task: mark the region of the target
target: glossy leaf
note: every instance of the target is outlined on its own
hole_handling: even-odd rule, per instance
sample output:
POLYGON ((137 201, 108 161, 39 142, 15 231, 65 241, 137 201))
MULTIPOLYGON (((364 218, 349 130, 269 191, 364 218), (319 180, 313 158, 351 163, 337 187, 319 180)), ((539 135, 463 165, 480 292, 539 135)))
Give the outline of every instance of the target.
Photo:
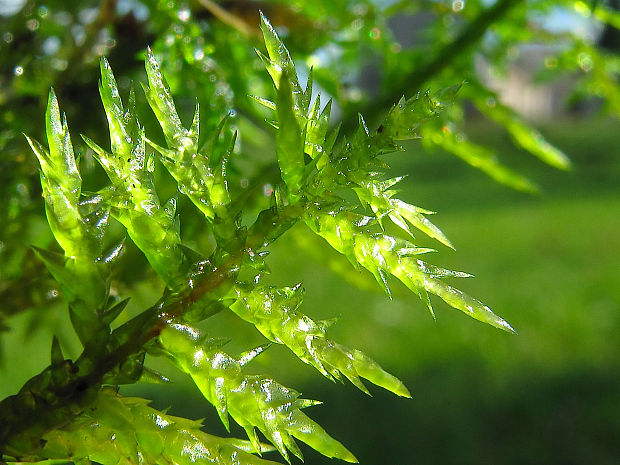
MULTIPOLYGON (((299 83, 296 71, 288 50, 277 34, 274 28, 265 16, 261 13, 261 19, 260 26, 269 57, 268 58, 260 55, 275 85, 279 87, 283 74, 287 75, 293 96, 302 97, 303 92, 299 83)), ((302 112, 307 113, 308 109, 308 105, 302 106, 299 107, 302 112)), ((297 104, 301 103, 295 98, 297 104)))
POLYGON ((65 295, 69 302, 70 313, 75 330, 83 343, 101 338, 102 323, 99 319, 107 304, 109 289, 109 268, 106 263, 100 262, 103 252, 103 241, 108 226, 109 214, 106 205, 99 205, 86 215, 81 212, 81 178, 76 162, 66 119, 61 117, 58 101, 52 89, 49 95, 46 117, 46 128, 49 152, 39 143, 27 137, 29 143, 39 161, 41 168, 40 175, 47 216, 52 233, 64 252, 64 256, 44 249, 34 248, 36 254, 43 261, 50 272, 61 285, 65 295))
POLYGON ((199 132, 200 110, 197 104, 191 128, 185 129, 180 120, 166 80, 152 52, 148 48, 147 53, 146 68, 149 86, 144 88, 147 99, 164 132, 168 148, 167 150, 153 143, 149 142, 160 154, 161 161, 177 182, 181 191, 186 194, 208 219, 212 221, 216 214, 223 218, 227 216, 226 207, 231 202, 226 181, 226 166, 234 145, 235 137, 231 132, 225 117, 216 132, 209 136, 214 140, 224 133, 228 142, 222 148, 211 143, 207 151, 199 150, 199 132))
MULTIPOLYGON (((236 120, 224 105, 228 98, 214 95, 203 115, 197 103, 190 126, 184 126, 170 91, 180 84, 174 72, 170 87, 151 49, 146 52, 146 98, 163 131, 165 148, 148 139, 138 117, 133 89, 125 107, 109 63, 102 59, 99 89, 108 122, 110 151, 83 137, 111 181, 97 193, 82 196, 80 175, 67 127, 52 92, 46 116, 49 150, 28 139, 40 162, 42 184, 50 226, 65 254, 37 248, 33 249, 61 285, 85 351, 74 361, 65 359, 57 339, 52 342, 51 365, 29 381, 19 393, 1 403, 0 447, 17 458, 109 463, 172 463, 269 464, 247 452, 266 452, 258 439, 258 429, 288 461, 290 453, 302 458, 296 437, 326 456, 353 462, 357 459, 301 410, 317 403, 267 377, 247 374, 244 368, 270 345, 265 344, 233 357, 221 350, 228 338, 208 337, 190 325, 228 309, 255 326, 272 343, 283 344, 329 379, 341 381, 346 378, 365 393, 364 379, 404 397, 410 397, 405 385, 361 352, 330 340, 326 330, 334 321, 314 321, 298 309, 304 296, 301 287, 287 288, 259 284, 261 276, 268 272, 267 247, 300 220, 358 268, 366 268, 389 294, 391 275, 420 296, 432 312, 429 294, 435 294, 452 306, 477 319, 507 331, 514 330, 484 304, 445 283, 443 279, 470 277, 467 273, 444 269, 421 260, 420 256, 432 250, 415 244, 414 228, 452 248, 445 234, 426 217, 433 213, 398 198, 394 187, 403 177, 391 177, 381 155, 402 150, 398 142, 430 134, 430 143, 448 148, 473 164, 477 163, 498 179, 526 189, 527 183, 490 161, 491 157, 448 130, 442 139, 432 132, 440 115, 447 121, 460 86, 439 80, 443 90, 417 92, 393 105, 375 130, 360 113, 356 131, 330 129, 332 100, 322 108, 320 94, 313 100, 314 81, 326 83, 324 70, 310 70, 303 89, 290 54, 271 23, 261 14, 261 26, 267 54, 259 54, 275 86, 275 101, 255 96, 256 101, 274 112, 275 150, 282 182, 274 186, 270 207, 248 187, 233 203, 229 187, 243 186, 235 165, 227 172, 236 140, 232 122, 250 120, 261 120, 248 105, 237 106, 242 119, 236 120), (142 366, 147 354, 169 356, 181 371, 190 375, 228 429, 230 416, 245 429, 250 442, 216 438, 201 432, 199 424, 150 409, 143 400, 122 398, 105 386, 141 382, 167 383, 169 379, 142 366), (137 316, 111 330, 110 325, 121 319, 128 300, 109 293, 110 269, 118 261, 124 238, 104 239, 110 216, 118 220, 167 286, 163 296, 137 316), (147 151, 147 144, 156 150, 177 187, 200 210, 207 223, 191 222, 192 242, 182 243, 178 218, 186 213, 174 194, 163 205, 158 198, 155 160, 147 151), (193 248, 209 251, 208 260, 193 248), (201 135, 201 117, 208 130, 201 135)), ((561 164, 561 157, 511 114, 502 123, 520 144, 550 163, 561 164)), ((195 47, 203 31, 187 18, 189 45, 162 54, 172 59, 178 51, 188 63, 207 53, 221 53, 195 47)), ((204 68, 203 72, 211 84, 221 78, 221 71, 204 68)), ((245 81, 249 69, 236 69, 232 80, 245 81)), ((331 86, 332 94, 346 113, 338 87, 331 86)), ((392 56, 392 42, 375 37, 392 56)), ((234 89, 236 102, 250 89, 234 89)), ((364 29, 376 17, 369 12, 364 29)), ((187 32, 184 25, 175 22, 178 31, 187 32)), ((197 98, 206 95, 196 87, 197 98)))
MULTIPOLYGON (((235 439, 224 439, 204 433, 200 429, 202 425, 198 422, 168 415, 149 407, 146 399, 121 397, 112 389, 108 388, 101 391, 93 405, 80 415, 70 424, 44 435, 45 445, 39 454, 41 458, 71 462, 92 461, 104 464, 126 464, 139 463, 162 464, 174 463, 181 464, 257 465, 275 465, 275 463, 253 456, 250 452, 252 445, 248 442, 235 439)), ((261 452, 269 451, 270 447, 260 444, 261 452)))
POLYGON ((462 311, 474 318, 509 332, 515 332, 507 322, 493 313, 488 307, 463 293, 445 284, 438 279, 445 276, 463 276, 459 273, 449 272, 438 273, 417 258, 409 255, 413 244, 397 239, 385 234, 374 234, 368 229, 369 222, 366 218, 345 210, 332 210, 321 205, 313 205, 308 211, 305 220, 310 228, 329 242, 331 246, 344 255, 353 263, 357 263, 372 273, 383 288, 390 293, 387 277, 392 274, 424 300, 432 311, 427 294, 429 292, 436 295, 453 307, 462 311))
POLYGON ((73 149, 66 121, 61 119, 58 101, 53 90, 51 89, 45 118, 49 152, 42 145, 26 136, 31 147, 38 159, 41 167, 41 182, 43 190, 43 195, 46 200, 46 210, 51 229, 56 239, 68 256, 83 255, 96 255, 98 243, 89 238, 86 225, 78 210, 81 191, 81 178, 76 165, 73 149))
POLYGON ((236 287, 237 300, 230 308, 240 317, 256 326, 259 331, 270 341, 285 345, 303 361, 313 366, 327 378, 340 380, 343 375, 362 391, 368 393, 368 391, 361 381, 360 377, 367 379, 375 384, 404 397, 410 397, 409 392, 402 382, 382 369, 378 364, 358 350, 352 350, 327 338, 326 325, 321 325, 297 310, 303 299, 304 292, 300 286, 292 288, 277 288, 268 286, 247 287, 236 287))
POLYGON ((223 423, 228 428, 229 413, 245 430, 257 450, 259 446, 255 430, 259 429, 288 461, 288 451, 301 458, 301 453, 293 438, 301 440, 324 455, 356 463, 355 457, 341 444, 330 436, 316 423, 300 411, 316 402, 299 398, 299 393, 285 387, 266 377, 244 374, 240 362, 220 350, 221 341, 206 338, 198 330, 178 321, 169 320, 159 339, 161 346, 183 371, 190 375, 207 400, 215 406, 223 423))
POLYGON ((131 239, 145 255, 151 265, 171 289, 179 289, 186 286, 186 258, 181 248, 179 234, 174 220, 160 204, 155 188, 147 157, 144 130, 139 124, 135 111, 135 98, 130 94, 129 108, 125 111, 120 97, 117 84, 111 69, 106 60, 101 61, 101 72, 100 93, 109 124, 111 152, 106 151, 84 135, 84 140, 95 153, 95 157, 103 167, 112 183, 114 193, 111 197, 112 213, 125 227, 131 239))
POLYGON ((447 246, 454 249, 453 245, 440 229, 427 219, 425 215, 435 213, 412 205, 393 197, 397 192, 388 188, 403 178, 399 178, 396 180, 390 180, 382 182, 376 182, 370 181, 362 182, 360 187, 355 188, 356 193, 362 202, 370 206, 379 221, 381 221, 383 217, 388 216, 392 221, 409 235, 412 235, 409 225, 413 226, 430 237, 437 240, 447 246))
POLYGON ((291 86, 287 72, 283 72, 281 76, 279 86, 277 90, 276 108, 277 108, 279 126, 276 136, 276 150, 278 161, 282 174, 282 178, 288 187, 290 191, 295 192, 301 188, 304 174, 304 140, 293 109, 293 104, 291 86))

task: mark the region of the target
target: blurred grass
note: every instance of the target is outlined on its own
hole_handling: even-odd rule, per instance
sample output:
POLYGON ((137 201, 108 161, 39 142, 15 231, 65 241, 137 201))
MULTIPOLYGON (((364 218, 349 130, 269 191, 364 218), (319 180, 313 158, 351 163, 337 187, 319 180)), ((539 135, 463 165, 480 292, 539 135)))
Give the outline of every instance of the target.
MULTIPOLYGON (((485 302, 514 326, 520 335, 511 336, 470 319, 435 299, 436 323, 421 302, 395 283, 396 298, 390 302, 367 275, 359 275, 340 257, 319 240, 303 236, 283 238, 268 261, 274 272, 267 280, 284 286, 302 281, 308 292, 302 310, 315 318, 342 317, 331 331, 335 340, 361 349, 405 381, 415 397, 411 400, 398 399, 371 387, 374 397, 369 399, 350 385, 336 386, 321 378, 317 372, 295 360, 284 348, 274 346, 248 368, 253 371, 268 373, 286 385, 302 390, 307 397, 321 399, 326 403, 307 412, 367 464, 465 464, 478 463, 613 464, 620 458, 620 261, 620 169, 617 122, 593 119, 555 122, 542 130, 550 141, 563 148, 575 164, 568 174, 548 168, 511 145, 508 137, 487 123, 473 122, 468 129, 473 139, 495 146, 502 161, 528 175, 543 187, 541 196, 529 196, 506 189, 444 153, 424 154, 414 142, 406 152, 389 157, 395 173, 410 173, 401 198, 439 212, 433 220, 455 244, 457 253, 426 240, 422 243, 439 249, 429 262, 473 273, 477 278, 452 282, 485 302), (325 268, 326 259, 342 269, 336 273, 325 268), (350 280, 361 281, 362 290, 351 286, 350 280), (307 252, 321 260, 309 262, 307 252), (295 240, 304 239, 303 249, 295 240)), ((173 386, 133 386, 124 392, 151 397, 157 407, 173 406, 170 413, 207 418, 207 430, 225 435, 213 409, 182 379, 173 386)), ((27 355, 13 351, 18 339, 3 339, 4 350, 11 355, 3 360, 0 396, 11 394, 38 368, 47 363, 50 335, 39 335, 27 345, 27 355), (32 357, 33 345, 41 348, 42 358, 32 357)), ((228 314, 219 314, 209 324, 210 331, 235 337, 228 348, 232 354, 263 342, 255 330, 228 314)), ((306 449, 308 464, 333 463, 306 449)), ((65 318, 64 311, 56 308, 53 319, 65 318)), ((147 300, 147 289, 135 305, 147 300)))

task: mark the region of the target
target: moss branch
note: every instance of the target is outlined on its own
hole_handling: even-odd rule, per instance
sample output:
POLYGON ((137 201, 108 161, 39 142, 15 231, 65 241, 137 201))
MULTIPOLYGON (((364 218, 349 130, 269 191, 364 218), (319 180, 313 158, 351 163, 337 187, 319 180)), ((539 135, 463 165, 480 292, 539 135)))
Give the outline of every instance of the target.
POLYGON ((42 436, 49 431, 67 424, 90 404, 102 385, 104 377, 130 357, 143 351, 146 345, 157 337, 165 327, 168 319, 182 315, 197 301, 226 284, 233 282, 244 254, 258 250, 273 239, 274 232, 280 234, 295 223, 303 211, 303 206, 299 204, 278 209, 274 208, 262 211, 255 223, 246 233, 245 240, 234 254, 228 257, 226 261, 206 275, 184 294, 160 299, 157 303, 112 332, 109 338, 108 347, 87 346, 76 362, 63 361, 68 376, 60 383, 54 382, 60 367, 52 365, 26 383, 20 392, 0 402, 0 416, 3 420, 0 430, 0 454, 26 461, 36 458, 36 451, 44 445, 41 441, 42 436), (121 343, 115 347, 115 341, 121 343))

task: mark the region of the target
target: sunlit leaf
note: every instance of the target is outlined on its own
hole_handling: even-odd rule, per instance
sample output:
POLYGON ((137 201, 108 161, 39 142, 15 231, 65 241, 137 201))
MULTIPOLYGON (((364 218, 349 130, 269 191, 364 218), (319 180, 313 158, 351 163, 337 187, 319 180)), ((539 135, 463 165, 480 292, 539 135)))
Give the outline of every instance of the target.
POLYGON ((325 328, 297 310, 303 299, 303 292, 300 286, 293 288, 279 288, 260 286, 252 289, 236 288, 237 300, 230 308, 240 317, 256 326, 266 338, 273 342, 285 345, 303 361, 313 366, 329 379, 340 379, 342 374, 361 390, 369 393, 359 378, 362 377, 401 396, 410 397, 408 390, 398 379, 386 372, 375 362, 358 350, 352 350, 329 339, 325 328))
MULTIPOLYGON (((212 463, 224 465, 275 465, 275 463, 251 455, 252 445, 248 442, 235 439, 224 439, 201 432, 201 423, 165 414, 148 406, 148 401, 139 398, 121 397, 108 387, 100 393, 93 405, 67 425, 48 433, 44 437, 45 445, 39 453, 41 458, 77 463, 87 460, 105 464, 149 463, 153 464, 168 463, 190 464, 197 463, 212 463)), ((262 453, 271 450, 267 445, 259 444, 262 453)))
POLYGON ((341 444, 330 436, 317 424, 300 411, 313 403, 300 398, 300 393, 283 386, 269 378, 244 374, 240 362, 220 350, 218 342, 205 337, 198 330, 180 322, 168 321, 167 326, 161 334, 159 340, 162 347, 174 360, 181 369, 189 374, 205 397, 215 406, 222 421, 228 428, 228 418, 229 414, 244 428, 255 447, 259 447, 254 429, 260 430, 288 461, 288 451, 301 458, 301 453, 293 438, 299 439, 326 456, 338 458, 350 462, 356 462, 355 457, 341 444))

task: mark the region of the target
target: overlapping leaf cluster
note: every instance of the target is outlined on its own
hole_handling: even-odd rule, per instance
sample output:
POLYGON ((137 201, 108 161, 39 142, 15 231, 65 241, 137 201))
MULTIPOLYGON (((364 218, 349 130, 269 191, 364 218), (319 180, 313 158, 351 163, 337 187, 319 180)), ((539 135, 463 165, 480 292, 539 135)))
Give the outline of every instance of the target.
POLYGON ((334 147, 337 129, 327 136, 329 121, 329 104, 319 113, 320 99, 318 95, 311 107, 312 79, 310 75, 306 89, 302 90, 288 52, 269 23, 263 18, 262 27, 269 54, 264 60, 277 88, 276 103, 262 102, 267 106, 276 109, 278 120, 277 151, 284 180, 291 195, 288 201, 293 202, 299 201, 297 191, 302 188, 301 180, 306 180, 304 220, 311 230, 323 237, 336 250, 346 256, 355 267, 363 267, 372 273, 383 288, 390 294, 388 276, 393 275, 422 297, 432 311, 428 293, 436 294, 450 305, 480 320, 512 332, 511 327, 483 304, 441 281, 445 277, 464 277, 468 274, 439 269, 420 260, 417 256, 432 250, 415 246, 410 226, 451 247, 449 240, 426 216, 432 212, 409 204, 394 197, 396 192, 390 188, 402 178, 387 179, 384 174, 386 167, 379 157, 383 154, 399 150, 398 141, 419 138, 419 128, 424 122, 437 116, 448 106, 460 86, 442 90, 434 94, 421 93, 409 99, 402 98, 389 112, 377 130, 370 132, 361 114, 359 127, 350 138, 345 137, 334 147), (356 194, 362 205, 370 208, 370 216, 361 211, 359 207, 346 201, 338 192, 348 188, 356 194), (387 219, 401 229, 404 237, 388 235, 382 230, 387 219), (306 165, 304 161, 304 152, 313 160, 306 165))
POLYGON ((243 204, 232 197, 227 180, 227 167, 237 137, 224 118, 201 145, 199 107, 188 129, 182 124, 167 83, 152 52, 147 52, 145 96, 162 128, 167 148, 150 141, 138 119, 133 89, 125 108, 109 64, 103 59, 99 89, 110 131, 110 151, 84 136, 111 183, 87 198, 81 195, 81 181, 66 123, 61 119, 56 98, 51 94, 47 113, 49 153, 38 142, 30 142, 41 163, 41 177, 51 229, 66 256, 38 251, 64 289, 85 350, 76 361, 65 360, 55 343, 51 367, 18 393, 0 404, 11 420, 0 432, 0 446, 11 458, 93 460, 102 463, 267 463, 247 452, 262 453, 258 429, 288 461, 290 453, 303 458, 295 437, 326 456, 354 462, 356 457, 301 410, 316 403, 266 376, 245 374, 243 367, 266 348, 261 346, 234 358, 222 349, 226 340, 197 329, 195 325, 218 312, 230 310, 257 328, 270 342, 283 345, 330 380, 347 380, 368 394, 362 378, 406 398, 410 395, 405 385, 366 355, 332 340, 327 331, 330 321, 316 322, 300 311, 304 289, 262 285, 267 246, 299 221, 303 223, 359 268, 365 268, 389 294, 389 277, 394 276, 430 305, 429 292, 477 319, 510 332, 512 328, 485 305, 443 282, 443 278, 470 276, 430 265, 418 257, 432 250, 415 245, 412 227, 448 246, 452 244, 427 217, 431 212, 397 199, 392 188, 401 178, 388 179, 380 155, 399 150, 398 141, 418 138, 419 128, 446 110, 459 86, 433 93, 421 93, 394 105, 378 128, 371 132, 360 115, 360 126, 352 136, 338 138, 338 129, 330 129, 330 103, 321 108, 320 96, 313 97, 312 72, 303 90, 290 54, 265 17, 260 20, 268 55, 259 54, 275 84, 275 103, 258 96, 257 101, 275 111, 275 151, 282 182, 274 190, 272 205, 247 224, 242 221, 243 204), (197 423, 170 417, 148 408, 144 401, 119 397, 107 387, 147 379, 162 379, 143 366, 146 354, 169 357, 182 372, 188 373, 228 429, 230 416, 245 429, 250 442, 226 441, 199 432, 197 423), (103 255, 108 219, 114 217, 167 286, 159 302, 113 330, 109 326, 123 310, 126 301, 109 298, 110 263, 120 246, 103 255), (153 174, 158 159, 205 220, 205 233, 213 233, 214 251, 207 257, 183 244, 174 197, 162 205, 153 174), (32 428, 38 413, 46 420, 41 427, 32 428), (12 422, 25 413, 29 420, 18 426, 12 422), (346 200, 346 191, 357 197, 358 201, 346 200), (398 232, 389 234, 388 221, 398 232))
POLYGON ((187 464, 202 463, 229 465, 268 465, 276 463, 257 458, 249 453, 257 448, 264 452, 272 449, 264 444, 253 445, 246 441, 221 438, 207 434, 200 430, 202 423, 165 414, 148 406, 148 401, 140 398, 123 397, 117 394, 114 389, 108 387, 101 390, 94 402, 67 427, 54 430, 43 436, 45 443, 41 453, 52 460, 80 462, 88 460, 104 464, 169 463, 187 464))
MULTIPOLYGON (((619 25, 618 14, 607 1, 499 0, 491 3, 486 0, 415 2, 378 2, 371 0, 326 0, 281 2, 273 0, 260 3, 287 35, 287 43, 299 61, 314 68, 313 79, 334 98, 342 112, 346 135, 353 133, 358 110, 374 124, 401 94, 411 95, 427 87, 440 88, 466 81, 450 110, 419 128, 425 149, 440 148, 457 156, 502 183, 530 193, 539 188, 523 174, 507 166, 495 143, 470 140, 466 123, 473 113, 465 111, 472 102, 490 124, 499 123, 520 147, 556 167, 569 168, 566 157, 518 114, 502 105, 502 96, 488 76, 505 74, 532 45, 541 56, 533 77, 557 81, 568 76, 572 101, 585 99, 617 116, 620 112, 620 95, 618 91, 618 52, 604 42, 619 25), (564 29, 554 27, 542 18, 560 13, 565 16, 580 14, 586 27, 564 29), (414 28, 399 26, 407 18, 432 17, 414 28), (365 79, 366 70, 381 70, 365 79), (604 35, 590 32, 606 28, 604 35)), ((258 17, 254 3, 199 1, 181 3, 156 0, 122 3, 92 0, 72 4, 57 0, 14 2, 2 18, 4 35, 0 45, 1 78, 0 115, 4 123, 0 131, 2 194, 0 213, 4 246, 0 251, 4 265, 0 285, 0 297, 9 304, 0 309, 0 318, 29 309, 44 309, 49 303, 46 298, 47 286, 38 286, 41 265, 28 259, 24 249, 40 221, 35 163, 28 158, 19 133, 33 134, 38 130, 37 115, 45 99, 45 92, 53 82, 60 95, 75 96, 69 104, 81 110, 81 124, 94 140, 104 132, 97 112, 90 111, 94 95, 83 84, 96 78, 98 57, 112 53, 124 77, 141 75, 140 62, 130 58, 142 53, 149 42, 168 76, 173 91, 182 104, 195 100, 208 101, 209 111, 202 114, 201 125, 211 133, 230 104, 237 110, 233 120, 244 125, 242 152, 253 156, 268 138, 261 112, 245 97, 249 94, 265 95, 270 83, 252 49, 259 33, 254 26, 258 17)), ((226 174, 229 185, 252 179, 260 169, 258 161, 251 168, 226 174)), ((208 182, 221 183, 214 160, 208 182)), ((205 175, 197 186, 186 186, 195 194, 202 191, 205 175)), ((272 176, 262 176, 260 181, 275 184, 272 176)), ((82 174, 87 179, 94 174, 88 167, 82 174)), ((215 207, 204 204, 205 212, 215 207)), ((197 222, 187 221, 194 229, 197 222)))
POLYGON ((169 319, 167 327, 160 336, 159 341, 162 348, 177 364, 182 370, 190 374, 203 395, 215 406, 224 425, 229 429, 229 414, 244 428, 256 451, 261 451, 255 428, 261 431, 288 461, 287 449, 303 460, 303 456, 293 437, 298 438, 326 456, 339 458, 354 463, 356 458, 338 442, 332 438, 317 424, 300 411, 303 408, 314 405, 318 402, 299 398, 300 393, 287 388, 272 380, 263 376, 245 375, 241 367, 261 352, 262 348, 255 349, 243 355, 237 360, 221 351, 222 340, 207 338, 194 328, 169 319))
POLYGON ((109 218, 109 212, 101 195, 82 198, 81 179, 75 159, 70 135, 65 117, 61 117, 57 98, 52 90, 49 97, 46 119, 46 129, 49 151, 36 141, 27 139, 40 162, 41 181, 48 220, 51 229, 65 255, 35 248, 35 251, 61 286, 68 300, 72 322, 82 342, 86 343, 100 334, 104 320, 109 320, 105 313, 113 315, 113 301, 109 302, 109 263, 119 251, 120 244, 104 254, 104 240, 109 218))

